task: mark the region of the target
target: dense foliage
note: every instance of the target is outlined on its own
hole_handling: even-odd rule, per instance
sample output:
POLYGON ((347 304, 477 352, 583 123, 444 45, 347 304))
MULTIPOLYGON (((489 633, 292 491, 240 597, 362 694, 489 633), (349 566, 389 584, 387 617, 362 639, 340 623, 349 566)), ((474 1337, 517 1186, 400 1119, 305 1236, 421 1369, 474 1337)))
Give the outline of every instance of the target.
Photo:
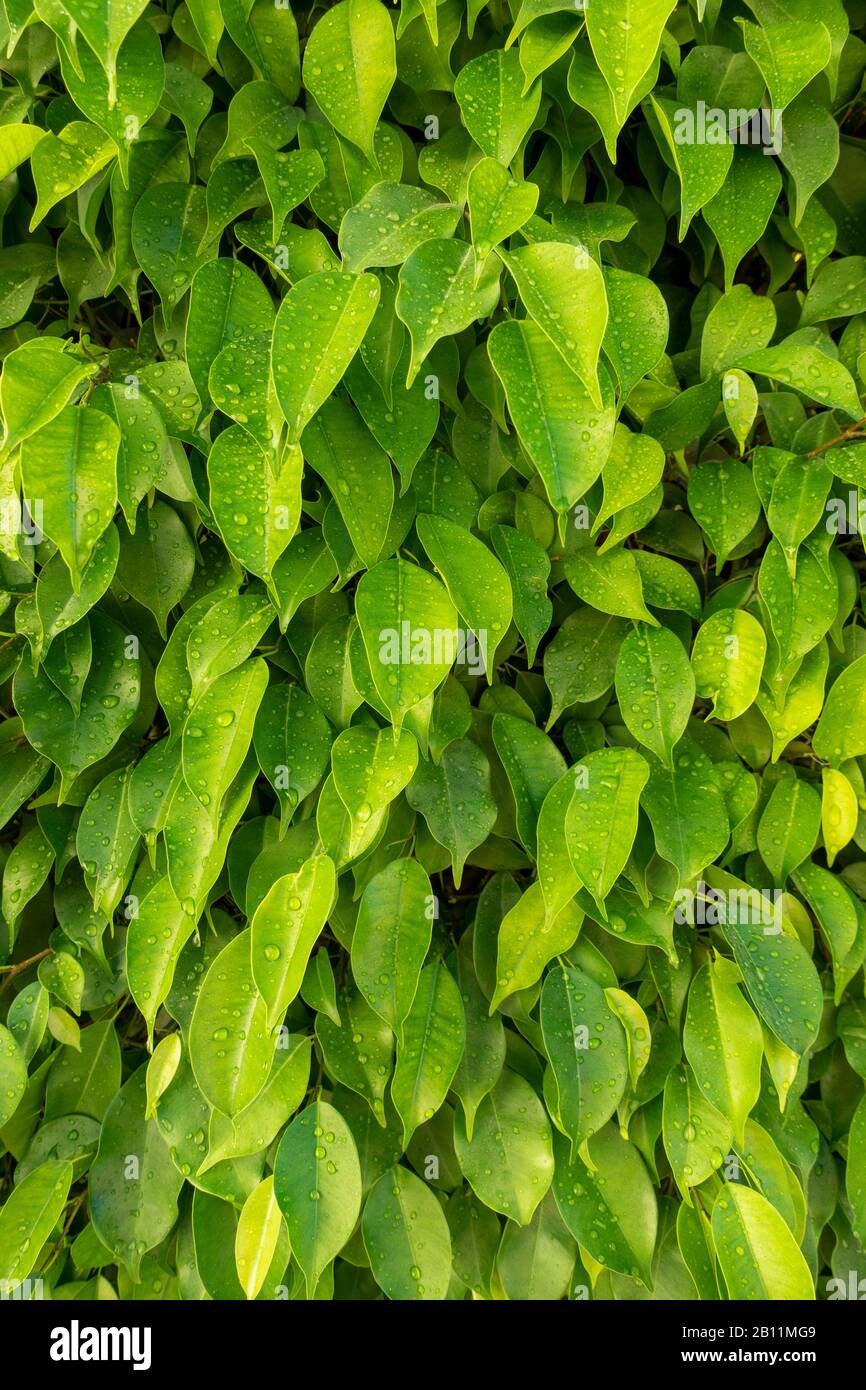
POLYGON ((0 1278, 5 1296, 66 1298, 672 1299, 857 1297, 866 1273, 866 639, 862 622, 861 496, 866 489, 866 185, 864 0, 512 0, 343 0, 332 7, 277 0, 4 0, 0 8, 0 411, 2 921, 0 926, 0 1278))

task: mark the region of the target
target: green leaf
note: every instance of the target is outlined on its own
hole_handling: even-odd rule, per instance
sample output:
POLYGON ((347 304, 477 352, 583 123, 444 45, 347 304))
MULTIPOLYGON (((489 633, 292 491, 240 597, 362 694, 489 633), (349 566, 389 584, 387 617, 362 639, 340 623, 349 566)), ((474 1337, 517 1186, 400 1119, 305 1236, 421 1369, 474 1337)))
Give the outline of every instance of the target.
POLYGON ((372 143, 376 125, 396 76, 395 45, 391 22, 385 7, 376 0, 343 0, 321 17, 313 29, 305 49, 303 71, 304 81, 328 120, 340 134, 357 146, 372 164, 377 163, 372 143))
POLYGON ((736 365, 747 371, 761 374, 803 393, 808 398, 826 406, 840 409, 855 419, 860 417, 860 406, 853 380, 845 367, 815 346, 782 344, 739 356, 736 365))
POLYGON ((866 1225, 866 1146, 866 1106, 862 1097, 852 1119, 849 1138, 848 1166, 846 1176, 846 1188, 853 1215, 852 1226, 859 1240, 866 1225))
POLYGON ((435 1301, 446 1298, 451 1272, 451 1240, 447 1222, 438 1201, 425 1183, 404 1167, 395 1165, 379 1178, 366 1200, 362 1220, 363 1241, 374 1277, 389 1299, 435 1301))
POLYGON ((285 1229, 281 1212, 275 1196, 273 1174, 263 1180, 250 1194, 239 1216, 235 1242, 235 1259, 238 1276, 247 1299, 251 1300, 257 1297, 266 1279, 282 1233, 285 1229))
POLYGON ((773 335, 776 327, 776 312, 772 302, 765 297, 756 295, 745 285, 741 284, 726 292, 715 304, 705 320, 701 340, 701 373, 704 378, 713 373, 721 374, 741 356, 744 342, 755 350, 764 348, 773 335))
POLYGON ((507 1297, 514 1300, 560 1299, 567 1295, 575 1263, 575 1245, 562 1221, 553 1197, 549 1194, 534 1214, 528 1227, 520 1227, 512 1223, 506 1225, 496 1259, 496 1276, 507 1297))
POLYGON ((730 1296, 761 1300, 814 1299, 815 1295, 808 1265, 793 1236, 775 1207, 761 1194, 741 1185, 727 1183, 717 1197, 712 1212, 712 1231, 719 1262, 730 1296))
MULTIPOLYGON (((746 889, 746 910, 741 912, 738 905, 726 913, 723 928, 751 999, 762 1019, 779 1040, 797 1054, 805 1052, 813 1043, 819 1025, 822 1003, 820 983, 814 966, 800 942, 783 932, 766 932, 765 911, 752 912, 746 889)), ((741 894, 745 886, 713 870, 709 880, 715 887, 729 887, 741 894)))
POLYGON ((817 792, 807 783, 795 776, 783 779, 775 785, 763 810, 757 829, 757 844, 762 857, 778 885, 783 886, 790 873, 810 855, 817 841, 821 820, 821 807, 817 792))
POLYGON ((17 672, 14 683, 14 698, 31 742, 38 751, 55 762, 61 772, 61 798, 68 792, 77 776, 109 753, 135 715, 141 695, 141 662, 126 644, 123 631, 112 621, 96 610, 89 619, 92 644, 92 660, 76 712, 66 697, 43 671, 34 676, 23 664, 17 672))
POLYGON ((782 671, 791 674, 802 657, 814 651, 819 637, 831 627, 838 604, 838 591, 828 580, 828 575, 819 550, 814 549, 811 540, 802 545, 797 553, 796 575, 792 575, 780 544, 773 539, 765 551, 759 575, 759 593, 768 613, 773 637, 778 647, 778 664, 782 671))
POLYGON ((168 616, 188 591, 195 569, 195 548, 186 526, 174 509, 158 500, 145 514, 144 523, 138 526, 133 534, 122 538, 116 573, 117 582, 155 617, 161 635, 166 636, 168 616))
POLYGON ((116 460, 120 439, 119 433, 112 421, 98 410, 68 405, 52 420, 44 424, 24 441, 21 452, 22 481, 26 497, 41 507, 45 534, 57 545, 70 572, 74 591, 80 592, 81 575, 100 537, 110 523, 117 499, 116 460))
POLYGON ((718 574, 731 553, 751 532, 760 515, 761 509, 751 470, 744 464, 729 458, 723 463, 700 463, 690 475, 688 482, 688 501, 692 514, 702 528, 716 557, 716 571, 718 574))
POLYGON ((47 878, 55 858, 54 850, 37 824, 22 836, 10 851, 3 869, 2 892, 2 913, 13 935, 17 920, 27 905, 38 892, 47 878))
POLYGON ((31 124, 11 122, 3 126, 0 138, 0 169, 4 178, 32 155, 33 151, 46 132, 31 124))
POLYGON ((605 267, 604 272, 609 314, 603 342, 603 350, 615 371, 622 401, 628 397, 636 384, 659 364, 666 346, 669 330, 669 315, 664 299, 653 282, 640 275, 613 267, 605 267))
POLYGON ((207 251, 201 248, 207 225, 207 211, 205 191, 201 186, 171 183, 153 185, 144 191, 135 206, 131 221, 131 241, 136 261, 157 290, 165 313, 170 314, 186 292, 198 267, 209 257, 207 251))
POLYGON ((783 464, 774 481, 767 511, 767 520, 784 553, 792 579, 796 574, 797 553, 801 543, 813 530, 823 515, 825 502, 832 483, 830 472, 823 464, 795 458, 783 464))
POLYGON ((581 551, 566 562, 566 575, 572 588, 584 602, 601 612, 654 624, 658 622, 645 606, 640 572, 633 551, 618 547, 603 554, 592 549, 581 551))
POLYGON ((322 532, 315 527, 296 533, 275 567, 272 576, 273 600, 278 610, 281 629, 285 630, 289 622, 305 599, 313 598, 336 577, 337 565, 324 539, 322 532))
POLYGON ((264 695, 256 716, 253 734, 253 741, 259 766, 277 794, 281 813, 281 834, 283 834, 297 806, 318 784, 326 772, 331 744, 331 728, 317 705, 301 686, 285 683, 270 686, 264 695))
POLYGON ((323 179, 325 171, 321 156, 316 150, 283 151, 274 149, 270 140, 247 136, 245 143, 255 157, 273 214, 273 241, 277 244, 280 233, 289 213, 306 199, 323 179))
POLYGON ((156 677, 165 676, 163 701, 166 706, 178 695, 178 724, 190 709, 189 696, 193 696, 193 702, 221 677, 235 671, 258 644, 272 618, 272 611, 262 595, 251 590, 243 595, 229 594, 190 609, 174 629, 163 659, 166 665, 165 672, 162 661, 156 677), (169 677, 175 677, 183 688, 183 700, 179 693, 169 689, 169 677), (173 666, 180 660, 186 668, 185 679, 173 666), (176 650, 171 652, 175 638, 179 639, 176 650), (176 659, 169 663, 169 655, 176 659))
POLYGON ((519 990, 528 989, 540 979, 545 966, 556 956, 566 952, 574 945, 583 921, 583 911, 567 899, 573 896, 578 883, 563 846, 562 852, 566 860, 564 890, 563 875, 557 874, 557 885, 566 899, 562 906, 558 895, 548 902, 540 884, 531 884, 519 900, 505 915, 499 928, 495 988, 490 1005, 491 1015, 503 1000, 519 990))
POLYGON ((723 187, 732 164, 734 147, 728 138, 711 143, 697 140, 696 125, 701 119, 702 114, 699 108, 678 105, 674 100, 650 95, 649 105, 660 132, 660 146, 672 161, 680 182, 680 196, 679 241, 683 240, 696 213, 710 203, 723 187))
POLYGON ((174 1078, 182 1058, 182 1045, 180 1033, 172 1033, 165 1036, 156 1047, 147 1065, 146 1078, 146 1119, 153 1118, 160 1098, 174 1078))
POLYGON ((756 64, 767 84, 773 108, 782 112, 816 74, 822 71, 830 60, 831 50, 830 35, 823 23, 786 18, 786 22, 755 25, 740 21, 745 49, 756 64))
POLYGON ((544 1043, 556 1086, 557 1114, 560 1125, 570 1140, 572 1155, 607 1122, 622 1098, 628 1080, 628 1060, 625 1034, 603 991, 590 976, 569 966, 552 967, 546 978, 541 994, 540 1019, 544 1043))
POLYGON ((640 802, 651 822, 658 853, 675 867, 681 884, 685 883, 716 860, 726 846, 729 836, 729 822, 727 813, 717 794, 711 761, 690 738, 682 738, 676 747, 670 769, 656 763, 652 766, 640 802))
POLYGON ((352 971, 359 988, 372 1009, 384 1020, 399 1038, 415 999, 421 972, 431 942, 434 902, 429 877, 415 860, 401 859, 390 863, 367 884, 362 897, 353 935, 352 954, 352 971))
POLYGON ((598 370, 598 359, 608 319, 608 308, 604 277, 600 267, 583 248, 545 240, 508 253, 499 253, 516 284, 518 292, 530 317, 547 337, 569 366, 580 378, 597 408, 602 409, 603 399, 598 370))
POLYGON ((403 1142, 405 1147, 418 1126, 432 1118, 443 1104, 462 1056, 465 1044, 465 1024, 460 993, 450 973, 439 961, 426 966, 421 971, 414 1000, 402 1024, 402 1036, 398 1040, 396 1064, 391 1086, 392 1100, 403 1125, 403 1142))
POLYGON ((126 386, 104 383, 94 390, 90 398, 91 404, 115 423, 121 435, 117 456, 117 499, 123 511, 129 531, 134 534, 136 529, 138 504, 152 489, 160 485, 168 492, 171 486, 168 479, 170 446, 164 421, 158 407, 145 396, 139 394, 133 382, 126 386))
POLYGON ((571 1233, 598 1263, 616 1272, 640 1279, 648 1288, 652 1288, 651 1265, 655 1245, 658 1219, 656 1196, 648 1172, 637 1148, 622 1137, 613 1125, 607 1124, 594 1134, 586 1147, 591 1167, 577 1154, 572 1155, 564 1138, 555 1136, 556 1167, 553 1190, 563 1220, 571 1233))
POLYGON ((569 856, 578 879, 590 892, 604 918, 604 901, 626 864, 637 832, 639 802, 651 774, 645 758, 628 748, 610 748, 591 753, 571 771, 573 789, 565 819, 565 830, 569 856))
POLYGON ((695 683, 686 652, 678 638, 666 628, 636 628, 624 640, 617 659, 615 686, 624 722, 638 742, 649 748, 666 766, 671 767, 673 749, 685 731, 694 701, 695 683))
POLYGON ((418 517, 416 523, 417 533, 430 559, 443 578, 454 605, 480 643, 485 669, 490 672, 497 646, 504 636, 512 615, 512 595, 510 582, 504 568, 486 546, 447 518, 425 514, 418 517))
POLYGON ((454 1144, 461 1170, 480 1202, 523 1226, 527 1226, 551 1184, 554 1168, 550 1125, 543 1107, 528 1082, 507 1067, 491 1092, 483 1099, 476 1114, 473 1136, 469 1141, 460 1114, 455 1121, 454 1144))
POLYGON ((219 1111, 211 1111, 208 1152, 199 1169, 199 1177, 225 1160, 258 1152, 264 1144, 270 1143, 288 1119, 298 1108, 305 1096, 310 1070, 311 1039, 288 1035, 283 1039, 283 1035, 265 1085, 251 1104, 230 1119, 219 1111))
POLYGON ((285 1132, 277 1153, 274 1171, 274 1192, 288 1228, 292 1254, 304 1273, 308 1297, 312 1295, 325 1268, 339 1253, 354 1230, 361 1209, 362 1189, 358 1153, 350 1128, 334 1107, 321 1100, 307 1107, 294 1119, 285 1132))
POLYGON ((213 960, 198 994, 190 1026, 189 1050, 196 1081, 207 1100, 217 1109, 230 1116, 239 1114, 256 1099, 267 1081, 273 1058, 274 1039, 268 1026, 266 1002, 257 990, 251 966, 252 931, 248 929, 232 939, 213 960))
POLYGON ((502 1021, 488 1017, 488 1004, 478 980, 473 955, 473 942, 466 932, 461 938, 454 961, 457 982, 463 1003, 466 1037, 464 1052, 451 1086, 461 1101, 467 1137, 471 1141, 478 1105, 492 1089, 501 1074, 506 1054, 506 1039, 502 1021))
POLYGON ((407 713, 435 690, 446 677, 458 650, 458 615, 445 587, 432 575, 399 557, 378 564, 363 576, 356 591, 356 611, 374 685, 381 701, 390 714, 395 730, 399 732, 407 713))
POLYGON ((45 1092, 45 1118, 50 1119, 80 1112, 101 1122, 119 1089, 121 1077, 121 1054, 117 1035, 110 1022, 91 1023, 80 1032, 80 1049, 60 1054, 52 1065, 45 1092))
POLYGON ((191 70, 179 62, 167 61, 165 65, 165 87, 162 97, 162 103, 167 109, 180 118, 186 131, 190 153, 194 155, 198 133, 212 106, 213 94, 205 82, 191 70))
POLYGON ((208 391, 216 407, 244 428, 264 450, 276 452, 279 447, 282 424, 282 416, 276 396, 271 371, 271 332, 260 332, 249 335, 241 335, 224 344, 211 364, 208 376, 208 391))
POLYGON ((76 26, 99 59, 107 74, 113 100, 114 84, 118 54, 124 39, 145 8, 144 0, 113 0, 107 5, 96 4, 91 0, 71 0, 65 8, 76 26))
POLYGON ((561 515, 570 510, 598 477, 610 453, 615 421, 614 411, 608 406, 599 411, 581 380, 543 330, 528 320, 512 320, 496 325, 488 340, 490 359, 505 389, 509 410, 524 447, 542 479, 551 504, 561 515))
POLYGON ((717 965, 704 964, 694 977, 689 991, 688 1008, 683 1037, 685 1053, 706 1098, 731 1122, 735 1143, 743 1144, 746 1119, 756 1103, 761 1089, 762 1034, 759 1022, 728 972, 717 965))
POLYGON ((129 1271, 134 1280, 138 1277, 143 1256, 158 1245, 172 1228, 177 1217, 177 1201, 183 1182, 154 1120, 146 1118, 146 1067, 139 1067, 116 1095, 105 1116, 99 1140, 99 1148, 88 1178, 90 1216, 99 1239, 129 1271))
POLYGON ((501 712, 493 717, 492 730, 494 745, 506 772, 514 799, 518 832, 525 847, 531 854, 535 852, 536 825, 542 805, 549 791, 566 770, 564 760, 551 740, 527 720, 501 712))
POLYGON ((587 32, 594 56, 609 89, 617 129, 624 124, 633 103, 634 95, 655 58, 666 22, 674 6, 671 0, 654 0, 648 5, 636 5, 630 0, 624 5, 618 5, 612 0, 600 0, 593 15, 587 10, 586 22, 587 32))
MULTIPOLYGON (((499 297, 499 268, 495 257, 488 258, 478 276, 472 247, 456 240, 430 239, 416 247, 401 266, 396 303, 396 313, 409 330, 412 348, 406 379, 406 388, 411 387, 421 367, 438 341, 444 337, 458 333, 480 318, 485 318, 493 312, 499 297)), ((436 388, 437 377, 435 372, 425 377, 425 387, 436 388)))
POLYGON ((524 96, 524 77, 517 52, 492 50, 475 58, 462 68, 454 88, 464 125, 484 154, 505 166, 510 165, 535 119, 541 96, 540 84, 535 84, 524 96))
POLYGON ((424 815, 433 837, 450 852, 455 885, 460 887, 464 865, 469 854, 486 839, 496 821, 497 809, 491 788, 489 763, 481 749, 467 739, 458 739, 445 749, 438 765, 428 762, 420 762, 406 793, 410 805, 424 815))
POLYGON ((15 1038, 6 1026, 0 1032, 0 1082, 2 1098, 0 1105, 0 1126, 5 1126, 15 1112, 25 1092, 27 1081, 27 1061, 15 1038))
MULTIPOLYGON (((323 271, 306 277, 287 294, 278 311, 274 328, 272 355, 273 380, 281 409, 288 425, 290 443, 298 442, 304 429, 337 385, 358 348, 374 314, 379 296, 379 282, 372 276, 323 271)), ((352 5, 356 0, 343 0, 343 5, 352 5)), ((378 9, 378 0, 369 0, 378 9)))
POLYGON ((270 296, 259 278, 240 262, 233 259, 217 258, 200 267, 194 276, 190 292, 190 305, 186 328, 186 358, 194 384, 202 401, 208 401, 208 376, 211 366, 224 346, 247 335, 272 331, 274 312, 270 296))
POLYGON ((758 693, 767 647, 766 636, 762 627, 749 612, 737 609, 722 609, 708 618, 702 625, 695 638, 691 660, 698 696, 712 700, 712 714, 719 719, 732 720, 741 716, 753 703, 758 693))
POLYGON ((731 1123, 704 1096, 696 1078, 688 1067, 679 1066, 670 1071, 664 1086, 663 1115, 662 1129, 664 1148, 676 1182, 685 1202, 690 1202, 689 1189, 700 1185, 721 1166, 731 1141, 733 1131, 731 1123))
POLYGON ((731 290, 734 276, 745 255, 764 233, 781 189, 781 175, 774 161, 765 157, 764 149, 738 145, 721 189, 702 208, 704 218, 717 240, 723 256, 726 292, 731 290))
POLYGON ((0 1267, 4 1287, 13 1292, 31 1272, 64 1209, 73 1176, 73 1166, 69 1163, 49 1159, 30 1172, 14 1189, 0 1210, 0 1267))
POLYGON ((402 265, 415 249, 430 240, 447 239, 455 229, 460 211, 453 203, 443 203, 422 189, 399 183, 380 182, 374 185, 355 206, 348 208, 340 226, 339 242, 345 268, 352 273, 359 273, 374 267, 402 265))
MULTIPOLYGON (((9 247, 0 252, 0 327, 6 328, 17 323, 30 306, 36 293, 56 273, 56 253, 49 248, 41 245, 24 244, 9 247)), ((110 156, 109 142, 105 141, 100 153, 99 165, 104 164, 110 156)))
POLYGON ((632 434, 625 426, 618 424, 614 434, 611 451, 602 473, 604 493, 601 507, 593 524, 592 535, 614 514, 629 507, 649 496, 660 480, 664 467, 664 451, 652 437, 632 434))
POLYGON ((220 435, 208 458, 211 507, 228 551, 252 572, 266 581, 272 581, 275 564, 291 540, 297 526, 301 504, 300 488, 303 463, 299 446, 290 444, 278 460, 264 450, 239 424, 228 428, 220 435))
POLYGON ((862 738, 859 714, 866 695, 866 659, 858 658, 841 672, 831 687, 823 710, 813 737, 813 747, 817 755, 837 766, 848 758, 859 755, 862 738))
POLYGON ((613 686, 618 651, 628 629, 625 619, 607 615, 592 607, 586 605, 567 617, 544 653, 544 673, 551 695, 552 708, 547 724, 548 730, 554 725, 566 706, 579 702, 590 702, 604 694, 613 686))
MULTIPOLYGON (((66 350, 67 344, 60 340, 32 338, 22 344, 5 356, 0 384, 0 403, 5 431, 3 447, 10 451, 58 415, 76 392, 79 386, 95 374, 96 365, 66 350)), ((21 127, 28 131, 34 127, 21 127)))
POLYGON ((333 862, 325 855, 319 855, 307 861, 297 873, 290 873, 278 879, 256 909, 250 924, 250 948, 253 980, 267 1008, 268 1025, 271 1029, 278 1023, 299 991, 313 947, 329 915, 335 892, 335 872, 333 862))
POLYGON ((375 441, 359 416, 348 403, 338 399, 329 400, 305 430, 302 439, 303 457, 325 481, 339 508, 358 557, 367 568, 375 564, 385 546, 394 503, 394 487, 389 459, 375 441))
POLYGON ((857 796, 851 783, 842 771, 825 767, 822 771, 821 831, 827 855, 828 867, 832 867, 834 861, 839 852, 852 839, 856 829, 859 812, 857 796))
POLYGON ((148 22, 136 23, 126 36, 107 71, 104 53, 97 55, 85 44, 76 50, 76 63, 71 63, 61 49, 61 69, 66 87, 79 109, 115 142, 122 178, 128 183, 129 151, 140 130, 153 115, 159 105, 165 83, 165 72, 159 36, 148 22))
POLYGON ((374 1013, 356 990, 347 989, 338 999, 341 1021, 339 1027, 328 1017, 320 1014, 316 1021, 316 1036, 321 1046, 329 1074, 367 1101, 380 1126, 385 1127, 386 1121, 384 1102, 386 1087, 393 1065, 394 1038, 390 1027, 374 1013))
POLYGON ((797 889, 805 898, 816 917, 830 948, 835 985, 834 1000, 839 1005, 845 987, 862 962, 863 950, 860 928, 862 919, 853 896, 844 884, 826 870, 811 862, 805 862, 794 873, 793 880, 797 889))
POLYGON ((453 1194, 446 1207, 446 1218, 450 1230, 454 1271, 463 1284, 476 1294, 489 1296, 491 1277, 500 1239, 500 1224, 494 1213, 482 1205, 468 1188, 462 1186, 453 1194))
POLYGON ((354 728, 343 732, 335 741, 331 751, 332 771, 337 792, 357 827, 363 827, 373 813, 390 804, 410 782, 418 761, 417 743, 411 734, 404 730, 395 740, 390 734, 372 729, 354 728))
POLYGON ((490 533, 493 546, 506 571, 511 585, 514 623, 526 643, 527 664, 531 667, 534 663, 539 643, 548 630, 552 613, 552 606, 547 596, 547 583, 550 567, 548 557, 539 542, 515 528, 494 524, 490 533))
POLYGON ((866 258, 859 256, 851 256, 823 264, 807 295, 801 316, 801 326, 806 326, 833 318, 852 315, 862 311, 861 303, 865 308, 864 291, 866 284, 866 258))
POLYGON ((504 166, 495 159, 489 157, 479 161, 470 172, 468 183, 468 198, 473 244, 479 263, 483 264, 489 253, 522 227, 534 213, 538 199, 538 189, 534 184, 515 181, 504 166))

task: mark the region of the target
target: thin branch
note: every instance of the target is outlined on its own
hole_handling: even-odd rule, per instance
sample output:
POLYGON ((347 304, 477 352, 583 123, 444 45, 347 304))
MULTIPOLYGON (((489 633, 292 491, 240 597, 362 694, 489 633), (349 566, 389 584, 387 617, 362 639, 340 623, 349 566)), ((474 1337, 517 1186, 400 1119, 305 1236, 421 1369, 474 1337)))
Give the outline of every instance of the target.
POLYGON ((15 964, 0 966, 0 973, 6 974, 6 978, 0 986, 0 993, 4 990, 12 979, 19 973, 53 953, 50 947, 24 960, 15 964))
POLYGON ((839 443, 844 442, 849 439, 866 425, 866 415, 860 420, 852 425, 840 434, 806 454, 805 457, 810 458, 814 457, 831 447, 839 443))

